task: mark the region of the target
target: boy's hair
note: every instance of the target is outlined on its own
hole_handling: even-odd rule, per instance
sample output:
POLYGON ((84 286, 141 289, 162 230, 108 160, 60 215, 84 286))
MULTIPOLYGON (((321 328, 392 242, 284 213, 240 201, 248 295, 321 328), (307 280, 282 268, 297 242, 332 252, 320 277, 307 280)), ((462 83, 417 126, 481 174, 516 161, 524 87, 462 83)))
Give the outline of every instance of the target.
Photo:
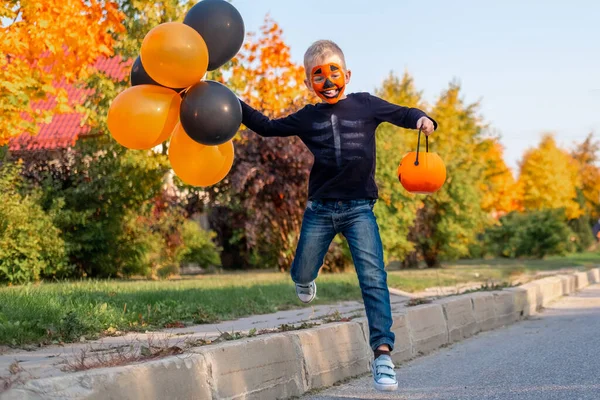
POLYGON ((339 56, 342 62, 342 67, 346 68, 345 58, 342 50, 337 44, 330 40, 320 40, 315 42, 309 47, 305 53, 304 58, 304 65, 307 75, 311 72, 308 69, 310 64, 318 63, 319 61, 328 56, 333 54, 339 56))

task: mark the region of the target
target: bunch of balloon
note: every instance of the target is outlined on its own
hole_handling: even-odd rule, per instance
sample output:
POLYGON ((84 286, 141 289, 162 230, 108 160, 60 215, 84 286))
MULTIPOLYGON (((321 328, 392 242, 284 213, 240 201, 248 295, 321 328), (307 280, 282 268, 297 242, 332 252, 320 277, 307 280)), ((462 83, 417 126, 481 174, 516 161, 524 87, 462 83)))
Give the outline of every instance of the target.
POLYGON ((241 15, 230 3, 224 0, 202 0, 192 7, 187 13, 183 23, 172 22, 160 24, 148 32, 142 43, 140 54, 132 65, 130 77, 132 85, 116 97, 112 103, 108 115, 108 128, 113 138, 121 145, 131 149, 144 150, 150 149, 170 139, 168 155, 173 171, 185 183, 195 186, 211 186, 225 178, 232 167, 234 155, 233 139, 242 122, 242 110, 237 97, 225 86, 217 82, 204 79, 207 71, 215 70, 233 58, 241 48, 246 30, 241 15))

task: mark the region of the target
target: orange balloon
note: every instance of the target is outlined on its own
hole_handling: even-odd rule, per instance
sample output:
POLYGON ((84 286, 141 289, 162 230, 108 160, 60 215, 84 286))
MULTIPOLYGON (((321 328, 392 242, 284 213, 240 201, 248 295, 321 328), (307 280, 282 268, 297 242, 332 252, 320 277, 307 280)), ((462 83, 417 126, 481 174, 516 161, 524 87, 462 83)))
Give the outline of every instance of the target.
POLYGON ((154 85, 141 85, 128 88, 122 92, 113 100, 108 113, 108 128, 112 136, 118 143, 127 148, 140 150, 152 148, 168 139, 174 128, 178 122, 181 103, 181 98, 178 93, 170 89, 154 85))
POLYGON ((142 43, 140 56, 144 68, 150 77, 160 84, 172 88, 186 88, 200 81, 207 71, 209 58, 207 45, 202 37, 197 31, 185 24, 174 22, 169 22, 157 26, 148 32, 142 43))
POLYGON ((195 186, 207 187, 216 184, 226 177, 232 167, 234 158, 234 146, 232 140, 217 146, 206 146, 198 143, 191 139, 180 124, 178 123, 172 135, 168 153, 171 166, 177 176, 186 183, 195 186))

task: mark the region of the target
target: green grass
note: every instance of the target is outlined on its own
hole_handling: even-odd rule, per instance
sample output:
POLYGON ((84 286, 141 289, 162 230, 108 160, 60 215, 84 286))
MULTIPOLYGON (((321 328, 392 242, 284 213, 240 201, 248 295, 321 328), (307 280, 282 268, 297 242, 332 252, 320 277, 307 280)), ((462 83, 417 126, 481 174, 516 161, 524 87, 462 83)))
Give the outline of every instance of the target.
POLYGON ((409 292, 415 292, 436 286, 452 286, 468 282, 503 281, 509 281, 522 274, 533 274, 540 271, 550 271, 570 267, 590 267, 600 265, 600 252, 590 252, 570 255, 566 257, 549 257, 543 260, 521 260, 501 259, 479 260, 462 260, 458 262, 446 265, 440 269, 403 270, 388 272, 388 283, 390 287, 394 287, 409 292))
MULTIPOLYGON (((213 322, 305 306, 297 300, 293 286, 288 274, 268 272, 255 272, 206 276, 172 281, 95 281, 52 283, 0 288, 0 344, 17 346, 31 344, 76 341, 82 336, 91 339, 116 332, 156 330, 168 327, 213 322)), ((571 256, 538 261, 491 260, 466 261, 436 269, 389 271, 389 286, 408 291, 419 291, 432 286, 450 286, 467 282, 494 280, 505 280, 517 274, 575 266, 584 267, 600 263, 600 253, 586 253, 571 256)), ((319 298, 313 305, 360 299, 360 292, 355 272, 339 274, 322 274, 319 278, 319 298)))
MULTIPOLYGON (((17 345, 79 340, 82 335, 89 339, 115 331, 140 331, 160 329, 171 326, 216 322, 256 314, 268 313, 300 306, 295 294, 293 285, 288 275, 279 273, 248 273, 216 275, 176 281, 94 281, 59 283, 52 283, 0 288, 0 344, 17 345)), ((318 304, 361 298, 355 275, 350 274, 324 276, 320 279, 318 304)))

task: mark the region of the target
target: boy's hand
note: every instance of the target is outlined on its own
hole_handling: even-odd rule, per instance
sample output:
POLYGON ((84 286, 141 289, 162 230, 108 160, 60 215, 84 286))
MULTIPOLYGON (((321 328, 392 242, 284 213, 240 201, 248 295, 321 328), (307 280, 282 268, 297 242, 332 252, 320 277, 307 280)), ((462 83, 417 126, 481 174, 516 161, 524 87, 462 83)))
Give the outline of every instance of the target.
POLYGON ((417 122, 416 130, 417 128, 417 130, 422 128, 422 132, 427 136, 428 136, 433 133, 435 128, 433 123, 429 118, 425 117, 421 117, 417 122))

